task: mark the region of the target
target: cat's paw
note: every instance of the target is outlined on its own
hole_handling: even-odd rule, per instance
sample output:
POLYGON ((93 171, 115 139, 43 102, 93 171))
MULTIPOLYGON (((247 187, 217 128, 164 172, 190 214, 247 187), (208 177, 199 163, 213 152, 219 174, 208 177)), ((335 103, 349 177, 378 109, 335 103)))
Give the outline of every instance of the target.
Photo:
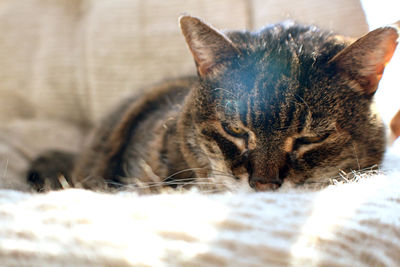
POLYGON ((72 185, 71 174, 75 159, 75 154, 70 153, 66 152, 56 151, 47 151, 40 155, 35 159, 32 162, 27 172, 27 182, 31 185, 33 189, 39 192, 45 192, 51 190, 56 190, 68 188, 74 186, 72 185))

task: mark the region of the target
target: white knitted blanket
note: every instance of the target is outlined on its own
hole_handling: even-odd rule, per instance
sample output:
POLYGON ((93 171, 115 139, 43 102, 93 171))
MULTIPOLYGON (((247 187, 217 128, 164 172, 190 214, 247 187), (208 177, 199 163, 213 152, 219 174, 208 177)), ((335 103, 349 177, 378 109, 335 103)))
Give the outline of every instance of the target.
POLYGON ((0 190, 0 266, 7 266, 400 266, 400 142, 387 153, 384 168, 390 171, 361 177, 355 182, 337 184, 318 191, 288 190, 277 192, 234 194, 204 195, 194 192, 182 194, 166 194, 147 196, 140 196, 130 193, 106 194, 74 189, 44 194, 31 194, 8 190, 0 190))

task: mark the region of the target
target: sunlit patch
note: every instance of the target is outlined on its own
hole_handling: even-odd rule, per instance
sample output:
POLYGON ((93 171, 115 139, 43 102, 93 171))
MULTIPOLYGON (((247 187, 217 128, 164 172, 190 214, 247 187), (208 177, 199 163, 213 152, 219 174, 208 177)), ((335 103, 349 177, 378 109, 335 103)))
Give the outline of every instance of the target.
POLYGON ((362 206, 366 202, 375 196, 379 195, 381 189, 385 189, 385 184, 386 180, 377 183, 377 179, 384 179, 383 174, 380 178, 376 173, 374 179, 368 180, 369 176, 360 174, 357 179, 369 186, 363 186, 363 190, 357 190, 358 183, 349 184, 341 187, 332 186, 318 192, 312 203, 312 210, 311 214, 301 229, 297 240, 290 249, 292 257, 291 266, 318 266, 319 262, 320 252, 315 249, 325 243, 336 239, 336 231, 347 221, 352 221, 352 217, 357 213, 357 209, 362 206), (352 193, 357 191, 357 194, 352 193))
POLYGON ((103 260, 117 266, 127 265, 154 266, 166 265, 166 259, 178 259, 182 262, 189 261, 193 258, 210 250, 209 244, 218 238, 218 230, 216 226, 224 222, 229 214, 229 208, 224 202, 194 193, 169 195, 145 196, 139 197, 130 193, 113 195, 73 189, 60 191, 19 200, 13 199, 18 205, 12 202, 8 204, 2 203, 2 211, 14 214, 12 228, 19 234, 18 238, 11 235, 4 236, 0 241, 0 247, 3 252, 10 255, 16 251, 30 255, 39 255, 47 257, 64 259, 68 252, 77 257, 78 261, 71 260, 71 263, 78 262, 80 256, 96 265, 95 262, 103 260), (176 256, 170 258, 172 252, 176 256))

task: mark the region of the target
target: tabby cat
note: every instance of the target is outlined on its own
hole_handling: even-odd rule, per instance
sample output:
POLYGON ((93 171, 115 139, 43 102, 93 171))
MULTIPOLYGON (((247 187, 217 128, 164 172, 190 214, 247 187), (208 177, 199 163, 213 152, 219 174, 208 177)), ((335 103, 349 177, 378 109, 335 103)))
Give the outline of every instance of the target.
MULTIPOLYGON (((374 110, 373 97, 386 64, 394 53, 399 35, 395 27, 384 27, 373 31, 351 44, 346 38, 323 31, 313 26, 303 26, 287 22, 266 27, 256 32, 236 31, 222 33, 195 17, 183 16, 180 20, 181 29, 194 59, 197 69, 198 77, 187 77, 163 83, 142 94, 126 100, 94 130, 86 147, 76 159, 72 175, 64 169, 63 174, 70 186, 90 189, 175 187, 196 185, 203 190, 237 190, 254 191, 275 190, 283 184, 300 185, 313 182, 322 182, 337 175, 341 171, 360 170, 380 163, 384 154, 385 140, 384 126, 374 110)), ((56 172, 43 174, 43 162, 54 165, 54 153, 38 159, 32 166, 27 179, 40 191, 50 178, 52 188, 62 187, 56 178, 56 172)), ((72 156, 63 160, 71 164, 72 156)))

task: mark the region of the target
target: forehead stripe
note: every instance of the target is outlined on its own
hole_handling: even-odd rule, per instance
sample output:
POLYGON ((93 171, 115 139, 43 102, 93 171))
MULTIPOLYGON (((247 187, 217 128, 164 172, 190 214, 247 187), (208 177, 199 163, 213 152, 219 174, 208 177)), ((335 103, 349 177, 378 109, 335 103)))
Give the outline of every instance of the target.
MULTIPOLYGON (((282 120, 281 125, 281 127, 285 128, 285 129, 292 125, 293 123, 294 116, 296 109, 296 105, 291 102, 288 103, 288 107, 285 111, 284 109, 285 114, 281 115, 282 120), (283 119, 284 118, 286 119, 283 119)), ((286 101, 288 101, 287 98, 286 101)))

